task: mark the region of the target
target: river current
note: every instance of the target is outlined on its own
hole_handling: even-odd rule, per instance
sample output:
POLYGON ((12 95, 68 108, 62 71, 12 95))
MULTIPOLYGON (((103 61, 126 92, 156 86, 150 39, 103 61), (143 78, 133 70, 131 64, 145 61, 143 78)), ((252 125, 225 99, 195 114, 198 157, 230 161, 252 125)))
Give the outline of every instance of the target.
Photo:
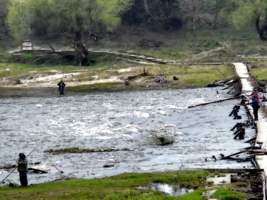
MULTIPOLYGON (((230 129, 238 122, 246 120, 245 109, 241 107, 240 112, 242 119, 236 120, 228 116, 234 106, 240 100, 232 100, 189 108, 187 107, 207 102, 230 98, 229 93, 221 88, 200 88, 196 89, 126 91, 122 92, 80 93, 70 93, 66 90, 66 95, 60 95, 52 89, 17 92, 10 92, 0 95, 0 152, 0 167, 14 165, 19 153, 23 151, 26 155, 35 150, 28 156, 29 166, 36 166, 32 163, 40 162, 40 165, 51 166, 47 174, 37 174, 29 172, 29 184, 46 182, 66 178, 96 178, 131 172, 150 172, 185 169, 222 168, 252 168, 251 162, 238 162, 231 160, 220 160, 220 154, 228 155, 236 152, 250 145, 243 142, 255 136, 255 130, 250 128, 246 129, 245 140, 235 140, 233 133, 230 129), (63 148, 98 149, 113 149, 117 151, 73 154, 64 154, 54 155, 45 151, 51 149, 61 149, 63 148), (173 143, 165 146, 159 145, 154 137, 162 137, 174 139, 173 143), (217 157, 216 162, 211 156, 217 157)), ((18 173, 14 172, 8 177, 7 182, 19 183, 18 173)), ((0 180, 4 179, 8 175, 9 171, 5 169, 0 169, 0 180)))

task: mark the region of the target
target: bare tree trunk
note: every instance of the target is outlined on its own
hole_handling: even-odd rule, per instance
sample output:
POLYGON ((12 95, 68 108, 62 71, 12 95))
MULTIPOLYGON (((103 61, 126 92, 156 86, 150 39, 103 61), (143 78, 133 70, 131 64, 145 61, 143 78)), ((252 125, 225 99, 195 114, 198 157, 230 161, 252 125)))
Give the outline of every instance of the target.
POLYGON ((258 16, 256 20, 255 26, 256 24, 256 29, 261 40, 265 40, 263 41, 267 40, 267 26, 266 21, 261 27, 260 24, 260 16, 258 16))
POLYGON ((194 5, 193 10, 193 31, 197 30, 196 29, 196 9, 194 5))
POLYGON ((218 0, 216 0, 215 2, 216 6, 215 4, 216 8, 215 7, 216 10, 215 15, 213 23, 213 28, 216 29, 217 29, 217 22, 218 18, 219 10, 218 0))
POLYGON ((165 3, 166 3, 166 7, 169 8, 169 5, 168 0, 166 0, 165 3))
POLYGON ((89 52, 85 46, 82 39, 83 37, 83 35, 81 31, 76 31, 75 35, 76 35, 74 43, 74 47, 76 54, 76 64, 79 65, 87 66, 90 65, 89 58, 89 52))
POLYGON ((147 14, 149 14, 148 6, 147 1, 148 0, 144 0, 144 7, 146 11, 147 14))

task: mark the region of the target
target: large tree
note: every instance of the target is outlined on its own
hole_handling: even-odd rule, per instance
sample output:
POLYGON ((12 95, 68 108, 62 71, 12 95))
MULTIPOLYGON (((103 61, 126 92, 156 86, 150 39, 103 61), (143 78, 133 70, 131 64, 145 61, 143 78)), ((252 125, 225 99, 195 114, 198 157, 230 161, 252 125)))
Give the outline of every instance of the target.
POLYGON ((111 31, 119 25, 121 20, 120 15, 129 5, 130 0, 12 0, 9 7, 8 22, 12 35, 19 40, 29 39, 29 32, 33 33, 38 36, 50 34, 66 34, 72 36, 73 45, 76 52, 76 64, 80 64, 87 65, 89 55, 88 51, 83 42, 83 37, 84 33, 88 33, 98 31, 99 29, 104 30, 111 31))
POLYGON ((233 23, 235 27, 239 28, 246 25, 251 24, 251 22, 255 23, 255 26, 259 36, 261 40, 267 40, 267 0, 234 0, 237 6, 237 8, 232 14, 233 23))
POLYGON ((132 4, 133 4, 129 10, 123 15, 123 22, 126 24, 132 25, 136 25, 145 24, 147 28, 148 27, 153 28, 153 30, 159 30, 163 29, 167 30, 172 29, 177 29, 181 28, 182 24, 180 18, 178 10, 179 0, 132 0, 132 4))
POLYGON ((231 3, 231 0, 177 0, 179 3, 179 11, 185 25, 186 25, 187 29, 195 31, 200 28, 204 27, 217 28, 227 25, 226 13, 230 3, 231 3))

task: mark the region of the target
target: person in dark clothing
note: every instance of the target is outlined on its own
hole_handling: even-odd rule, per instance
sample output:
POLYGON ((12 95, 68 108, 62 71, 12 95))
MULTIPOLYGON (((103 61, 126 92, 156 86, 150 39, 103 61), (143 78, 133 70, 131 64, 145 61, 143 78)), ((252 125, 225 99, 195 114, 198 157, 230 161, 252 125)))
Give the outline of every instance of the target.
POLYGON ((28 186, 27 174, 28 168, 27 166, 28 162, 25 155, 23 154, 25 153, 20 153, 19 155, 19 159, 17 161, 18 166, 17 167, 17 171, 18 169, 21 185, 22 186, 28 186))
POLYGON ((253 109, 254 120, 258 120, 258 110, 260 106, 259 107, 259 103, 256 95, 255 97, 253 94, 252 98, 252 102, 250 103, 253 109))
POLYGON ((64 95, 64 89, 66 85, 63 81, 62 79, 57 85, 58 85, 58 89, 60 92, 60 94, 64 95))

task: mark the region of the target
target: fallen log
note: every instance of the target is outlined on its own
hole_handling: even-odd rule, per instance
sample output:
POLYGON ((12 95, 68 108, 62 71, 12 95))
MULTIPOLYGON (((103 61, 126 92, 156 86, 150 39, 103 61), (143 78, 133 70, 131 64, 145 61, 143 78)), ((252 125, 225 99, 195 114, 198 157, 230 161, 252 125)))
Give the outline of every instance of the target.
MULTIPOLYGON (((254 137, 246 141, 245 142, 245 143, 249 143, 255 141, 256 139, 256 137, 254 137)), ((256 147, 259 148, 261 147, 256 147)), ((250 146, 249 148, 251 148, 250 146)))
POLYGON ((220 159, 228 159, 232 157, 230 156, 234 156, 248 151, 246 150, 242 150, 244 151, 240 151, 240 152, 229 155, 222 158, 220 159))
POLYGON ((216 103, 224 101, 236 99, 237 98, 233 97, 231 98, 223 99, 211 102, 210 102, 199 104, 192 106, 188 106, 188 108, 193 108, 199 106, 208 105, 209 104, 216 103))

